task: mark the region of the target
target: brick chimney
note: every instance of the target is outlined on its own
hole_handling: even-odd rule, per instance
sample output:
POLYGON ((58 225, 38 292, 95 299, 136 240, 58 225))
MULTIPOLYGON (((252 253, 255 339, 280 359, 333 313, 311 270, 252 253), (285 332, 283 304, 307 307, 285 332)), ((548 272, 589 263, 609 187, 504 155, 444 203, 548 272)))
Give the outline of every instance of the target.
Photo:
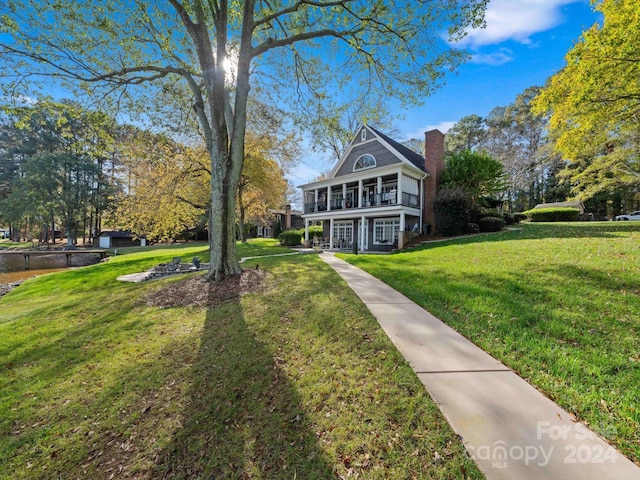
POLYGON ((445 164, 444 159, 444 134, 435 128, 425 133, 425 170, 429 175, 424 182, 424 203, 423 222, 430 224, 431 234, 434 230, 435 220, 433 206, 438 190, 441 174, 445 164))
POLYGON ((286 206, 285 204, 285 230, 290 230, 292 227, 291 209, 291 205, 287 204, 286 206))

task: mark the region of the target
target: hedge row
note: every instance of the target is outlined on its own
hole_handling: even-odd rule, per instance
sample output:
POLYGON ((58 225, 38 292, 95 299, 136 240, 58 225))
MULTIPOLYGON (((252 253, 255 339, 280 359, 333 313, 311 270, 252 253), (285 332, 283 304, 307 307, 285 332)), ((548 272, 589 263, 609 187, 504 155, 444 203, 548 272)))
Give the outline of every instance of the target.
POLYGON ((534 209, 523 212, 531 222, 560 222, 579 221, 579 209, 568 207, 556 207, 554 208, 550 208, 534 209))
POLYGON ((506 223, 504 218, 496 216, 485 216, 478 219, 477 224, 481 232, 495 232, 499 231, 503 229, 506 223))
MULTIPOLYGON (((285 246, 296 246, 302 243, 305 233, 305 228, 295 230, 287 230, 280 233, 277 237, 281 244, 285 246)), ((315 237, 321 238, 323 235, 323 230, 322 226, 314 225, 309 227, 309 239, 311 240, 315 237)))
POLYGON ((302 235, 299 231, 295 230, 286 230, 288 231, 281 232, 278 236, 279 242, 280 240, 281 245, 286 246, 296 246, 301 243, 302 235))

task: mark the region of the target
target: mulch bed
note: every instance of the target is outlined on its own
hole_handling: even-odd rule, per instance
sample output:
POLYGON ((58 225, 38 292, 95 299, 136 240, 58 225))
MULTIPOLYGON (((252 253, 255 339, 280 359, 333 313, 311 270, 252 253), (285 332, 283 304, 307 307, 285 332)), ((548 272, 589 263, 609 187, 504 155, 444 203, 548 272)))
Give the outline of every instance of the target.
POLYGON ((218 282, 211 282, 205 281, 204 275, 192 276, 181 281, 163 287, 147 295, 146 302, 147 306, 166 307, 180 307, 193 305, 200 306, 215 306, 230 300, 236 299, 245 294, 258 291, 262 286, 264 279, 269 275, 266 271, 258 269, 244 269, 241 275, 230 277, 218 282))

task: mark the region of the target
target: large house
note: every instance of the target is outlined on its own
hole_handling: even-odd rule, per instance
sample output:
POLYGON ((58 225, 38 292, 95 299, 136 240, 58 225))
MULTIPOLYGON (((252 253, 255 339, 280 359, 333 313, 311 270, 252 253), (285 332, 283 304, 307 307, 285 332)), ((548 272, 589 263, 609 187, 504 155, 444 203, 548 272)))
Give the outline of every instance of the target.
POLYGON ((299 186, 303 191, 305 231, 305 244, 310 244, 308 228, 311 223, 320 222, 323 226, 323 241, 329 249, 345 248, 351 249, 355 240, 360 251, 387 251, 393 248, 402 248, 409 238, 408 232, 427 233, 434 223, 433 206, 441 171, 444 167, 444 134, 437 130, 426 132, 424 157, 369 126, 363 125, 359 129, 343 155, 325 180, 299 186))

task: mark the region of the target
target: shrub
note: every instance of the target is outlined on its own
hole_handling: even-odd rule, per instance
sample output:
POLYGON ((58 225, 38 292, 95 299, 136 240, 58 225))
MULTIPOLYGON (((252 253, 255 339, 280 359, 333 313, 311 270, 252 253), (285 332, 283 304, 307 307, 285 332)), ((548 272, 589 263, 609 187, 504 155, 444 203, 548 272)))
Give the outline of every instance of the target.
MULTIPOLYGON (((314 225, 309 227, 309 240, 313 240, 314 237, 323 238, 323 231, 322 226, 314 225)), ((305 228, 294 230, 289 230, 283 233, 295 232, 300 235, 300 243, 305 237, 305 228)), ((280 236, 277 237, 280 239, 280 236)))
POLYGON ((490 215, 489 213, 483 212, 483 210, 479 208, 470 208, 468 212, 467 218, 467 222, 470 223, 477 223, 478 219, 484 216, 490 215))
POLYGON ((300 244, 302 236, 299 231, 293 230, 289 230, 283 232, 278 235, 278 238, 282 246, 296 246, 300 244))
POLYGON ((459 235, 463 233, 468 222, 470 203, 468 196, 460 189, 442 189, 437 195, 434 202, 435 230, 436 232, 446 236, 459 235))
POLYGON ((505 200, 492 197, 488 196, 481 198, 479 202, 480 206, 481 206, 488 209, 498 209, 504 202, 505 204, 505 200))
POLYGON ((486 216, 478 219, 478 225, 481 232, 496 232, 501 230, 505 226, 505 222, 504 218, 500 217, 492 216, 486 216))
POLYGON ((465 228, 465 233, 472 234, 480 233, 480 228, 478 224, 476 223, 468 223, 465 228))
POLYGON ((528 218, 526 214, 521 212, 517 212, 513 214, 513 218, 515 223, 519 223, 519 222, 527 220, 527 218, 528 218))
MULTIPOLYGON (((309 227, 309 239, 313 239, 315 237, 322 238, 323 236, 323 230, 322 226, 316 225, 314 225, 309 227)), ((304 237, 304 228, 300 230, 301 236, 304 237)))
POLYGON ((504 212, 503 215, 504 220, 506 225, 511 225, 515 223, 515 219, 513 215, 507 212, 504 212))
POLYGON ((579 209, 568 207, 556 207, 550 208, 534 209, 522 212, 527 215, 528 220, 532 222, 559 222, 578 221, 579 217, 579 209))

